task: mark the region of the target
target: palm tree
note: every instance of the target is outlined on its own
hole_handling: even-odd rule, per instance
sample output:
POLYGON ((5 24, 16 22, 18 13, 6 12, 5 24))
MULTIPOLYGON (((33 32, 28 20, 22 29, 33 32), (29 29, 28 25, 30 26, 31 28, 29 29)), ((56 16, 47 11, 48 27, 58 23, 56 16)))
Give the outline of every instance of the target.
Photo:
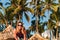
POLYGON ((2 24, 6 21, 2 20, 3 19, 2 14, 0 11, 0 23, 2 24), (2 17, 2 18, 1 19, 1 17, 2 17))
POLYGON ((29 11, 31 11, 31 9, 27 7, 28 3, 26 3, 26 0, 17 0, 19 1, 15 0, 12 0, 11 2, 12 4, 12 8, 14 4, 15 8, 16 7, 14 10, 13 14, 15 14, 15 16, 17 19, 18 20, 22 19, 22 18, 23 12, 28 22, 30 20, 29 17, 26 12, 29 11))
MULTIPOLYGON (((55 4, 55 3, 53 3, 53 0, 45 0, 45 7, 43 9, 44 12, 46 9, 51 10, 52 9, 54 12, 57 12, 57 7, 58 5, 55 4)), ((48 24, 50 25, 48 21, 48 24)), ((39 28, 37 27, 37 29, 39 28)), ((37 19, 39 19, 37 18, 37 19)), ((39 25, 37 24, 37 25, 39 25)), ((38 12, 38 11, 37 11, 38 12)), ((38 23, 38 22, 37 22, 38 23)), ((53 26, 52 26, 53 27, 53 26)))
MULTIPOLYGON (((37 31, 41 34, 43 31, 44 33, 44 25, 45 27, 46 23, 40 23, 40 19, 38 22, 38 27, 39 31, 37 31)), ((35 21, 37 20, 32 20, 31 22, 31 26, 29 28, 31 31, 32 32, 36 33, 36 26, 35 21)))
MULTIPOLYGON (((49 10, 51 10, 52 9, 53 12, 52 12, 53 15, 52 15, 52 19, 50 19, 51 21, 50 22, 48 21, 48 27, 50 27, 51 30, 53 28, 53 26, 55 26, 59 18, 57 17, 57 11, 58 11, 58 4, 56 5, 56 3, 53 3, 53 0, 45 0, 49 2, 49 3, 47 7, 49 7, 49 10), (54 23, 52 24, 51 21, 54 23), (54 20, 51 20, 54 19, 54 20), (55 22, 52 21, 55 21, 55 22), (50 1, 51 1, 51 2, 50 1), (52 8, 51 7, 52 7, 52 8), (56 21, 55 20, 56 20, 56 21), (56 23, 55 22, 56 22, 56 23), (52 26, 51 26, 52 25, 52 26)), ((45 9, 46 10, 46 9, 45 9)))
POLYGON ((37 1, 32 0, 35 6, 37 6, 36 11, 35 9, 36 13, 35 11, 36 21, 36 29, 38 33, 38 18, 39 20, 38 16, 41 15, 39 16, 44 16, 44 12, 48 9, 48 10, 52 9, 50 8, 52 1, 50 0, 44 0, 47 2, 39 1, 41 0, 37 1), (41 7, 46 6, 43 8, 41 7), (40 2, 41 2, 41 3, 40 4, 40 2), (44 6, 44 4, 45 4, 45 5, 44 6))
MULTIPOLYGON (((58 12, 59 10, 58 9, 59 9, 58 6, 59 6, 59 4, 56 5, 56 3, 53 3, 53 1, 51 0, 52 2, 50 2, 50 0, 49 0, 49 4, 50 6, 46 6, 49 7, 49 10, 51 10, 53 15, 51 15, 51 19, 50 19, 54 24, 52 24, 51 22, 48 21, 48 27, 49 27, 49 25, 53 25, 53 26, 50 26, 50 29, 52 29, 54 25, 55 26, 54 24, 56 24, 56 26, 58 21, 59 21, 60 18, 59 17, 59 15, 58 12), (52 7, 52 8, 51 8, 52 7), (55 22, 54 21, 55 21, 55 22), (56 22, 56 23, 55 23, 56 22), (51 28, 52 27, 52 28, 51 28)), ((45 11, 47 8, 45 8, 45 11)), ((48 1, 48 0, 47 0, 48 1)))
MULTIPOLYGON (((26 9, 27 9, 27 7, 25 7, 27 4, 22 4, 26 2, 26 0, 25 0, 25 2, 24 2, 24 0, 20 2, 16 0, 17 1, 13 0, 11 1, 11 6, 7 7, 6 9, 4 8, 4 13, 5 15, 3 15, 1 14, 6 23, 6 26, 8 26, 8 23, 10 21, 12 26, 13 17, 16 17, 16 15, 19 15, 17 16, 17 19, 20 19, 20 16, 22 18, 23 13, 22 13, 23 11, 25 12, 25 11, 27 11, 26 9), (20 9, 20 7, 22 7, 23 6, 23 9, 20 9), (23 3, 20 3, 23 2, 23 3), (21 5, 23 5, 21 6, 21 5), (18 17, 19 16, 19 18, 18 17), (17 3, 16 2, 17 2, 17 3), (25 8, 24 7, 25 7, 25 8)), ((25 16, 29 22, 29 18, 28 15, 25 13, 25 16)), ((29 9, 29 8, 28 9, 29 9)))
POLYGON ((60 16, 59 18, 60 14, 58 13, 60 13, 59 9, 60 11, 60 8, 58 6, 57 12, 53 12, 52 16, 51 14, 51 19, 57 23, 55 23, 57 27, 56 30, 57 30, 56 35, 57 40, 58 39, 57 35, 58 37, 58 23, 60 20, 60 16))
MULTIPOLYGON (((4 11, 5 14, 3 15, 2 12, 0 12, 0 17, 1 18, 0 20, 2 23, 6 23, 7 26, 7 23, 4 17, 6 13, 5 8, 2 5, 0 5, 0 8, 4 11)), ((2 4, 2 3, 1 3, 2 4)))
POLYGON ((26 30, 27 34, 27 37, 28 39, 32 36, 31 31, 32 30, 28 29, 26 30))
POLYGON ((3 20, 3 21, 6 25, 7 28, 8 26, 8 22, 13 20, 13 14, 6 13, 4 16, 2 13, 0 13, 1 21, 3 20))
POLYGON ((4 25, 5 23, 7 28, 8 26, 8 22, 13 20, 14 13, 13 15, 12 12, 14 10, 10 9, 12 10, 8 10, 8 8, 4 8, 1 4, 0 6, 1 10, 3 10, 4 14, 2 13, 0 13, 1 21, 2 22, 3 20, 4 25))
MULTIPOLYGON (((13 1, 9 0, 11 1, 11 6, 10 6, 5 9, 4 7, 4 14, 6 15, 3 15, 1 14, 4 20, 5 20, 6 26, 8 26, 8 24, 9 20, 12 24, 13 17, 16 17, 18 21, 19 20, 22 18, 23 12, 24 12, 26 18, 29 22, 29 16, 26 14, 27 10, 31 11, 32 13, 32 10, 30 8, 26 7, 28 3, 26 3, 26 0, 17 0, 19 1, 15 0, 11 0, 13 1), (17 17, 17 15, 18 15, 18 16, 17 17)), ((7 6, 7 3, 6 4, 7 6)))
POLYGON ((38 25, 38 21, 40 21, 40 16, 44 17, 44 9, 43 11, 44 4, 43 6, 44 2, 40 0, 32 0, 31 5, 35 5, 35 7, 33 7, 34 11, 34 17, 36 17, 35 23, 36 25, 35 24, 36 28, 36 32, 38 33, 39 32, 38 27, 39 23, 38 25))
MULTIPOLYGON (((42 4, 40 5, 40 4, 38 5, 38 9, 36 9, 35 14, 37 18, 36 18, 36 29, 38 33, 38 16, 39 14, 38 13, 43 14, 44 11, 46 11, 46 10, 50 10, 55 12, 53 12, 55 18, 52 19, 59 20, 56 18, 56 15, 55 15, 57 11, 57 9, 59 5, 55 3, 53 3, 53 0, 45 0, 45 2, 43 4, 45 4, 43 9, 39 11, 39 10, 38 10, 41 7, 42 4), (42 11, 43 11, 43 12, 42 11)), ((49 26, 49 28, 51 28, 52 30, 53 26, 55 26, 55 23, 53 22, 54 20, 51 20, 49 19, 49 21, 48 21, 48 26, 49 26), (52 26, 52 25, 54 25, 52 26), (52 26, 52 27, 51 27, 52 26)), ((37 1, 32 0, 33 3, 31 3, 37 6, 38 3, 40 2, 41 3, 41 1, 39 0, 39 2, 38 3, 36 3, 37 1)), ((49 12, 48 12, 49 13, 49 12)), ((57 14, 58 15, 58 14, 57 14)))

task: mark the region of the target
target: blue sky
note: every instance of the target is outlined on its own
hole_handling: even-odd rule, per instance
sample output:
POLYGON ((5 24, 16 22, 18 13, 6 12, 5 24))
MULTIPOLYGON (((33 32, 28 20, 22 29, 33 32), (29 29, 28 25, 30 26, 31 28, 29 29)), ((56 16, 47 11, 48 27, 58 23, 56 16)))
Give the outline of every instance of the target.
POLYGON ((1 0, 1 2, 2 2, 4 7, 6 8, 8 6, 10 5, 5 5, 6 1, 7 2, 11 3, 10 2, 9 0, 1 0))
MULTIPOLYGON (((24 16, 23 14, 23 22, 26 29, 28 29, 30 27, 32 18, 32 14, 30 12, 26 13, 28 14, 30 18, 30 22, 27 22, 24 16)), ((51 13, 53 12, 46 10, 45 12, 45 16, 47 16, 42 19, 44 20, 40 19, 41 22, 45 22, 48 21, 49 18, 51 13), (48 14, 48 12, 49 12, 49 13, 48 14)), ((6 1, 7 2, 11 3, 10 2, 9 0, 0 0, 0 2, 2 2, 4 7, 7 8, 5 7, 9 6, 11 5, 7 5, 5 6, 6 1)), ((4 13, 3 10, 0 10, 3 14, 4 13)), ((58 3, 58 1, 57 0, 54 2, 58 3)), ((26 1, 28 2, 32 1, 30 0, 26 1)))

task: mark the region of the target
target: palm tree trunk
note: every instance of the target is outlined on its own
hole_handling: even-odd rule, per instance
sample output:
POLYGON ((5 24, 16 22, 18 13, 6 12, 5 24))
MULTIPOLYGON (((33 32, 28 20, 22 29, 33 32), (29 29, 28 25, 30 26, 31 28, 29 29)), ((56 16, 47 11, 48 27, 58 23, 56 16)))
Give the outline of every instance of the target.
POLYGON ((36 14, 36 30, 38 34, 38 14, 36 14))
POLYGON ((52 40, 52 29, 50 29, 50 40, 52 40))
POLYGON ((58 40, 58 28, 55 30, 57 30, 56 33, 56 39, 58 40))
POLYGON ((8 26, 8 22, 6 20, 6 29, 8 26))
POLYGON ((20 15, 18 14, 17 24, 20 20, 20 15))
MULTIPOLYGON (((36 31, 38 34, 38 12, 36 7, 36 15, 35 14, 36 18, 36 31)), ((37 0, 36 0, 35 5, 36 6, 37 6, 37 0)))
POLYGON ((57 27, 56 28, 56 39, 58 40, 58 21, 56 24, 57 27))
POLYGON ((18 17, 19 17, 17 21, 17 22, 20 21, 20 15, 18 13, 18 17))
POLYGON ((12 20, 11 22, 11 27, 12 25, 12 20))
POLYGON ((34 0, 32 0, 32 1, 34 5, 34 0))
POLYGON ((19 16, 19 21, 20 19, 20 14, 19 16))

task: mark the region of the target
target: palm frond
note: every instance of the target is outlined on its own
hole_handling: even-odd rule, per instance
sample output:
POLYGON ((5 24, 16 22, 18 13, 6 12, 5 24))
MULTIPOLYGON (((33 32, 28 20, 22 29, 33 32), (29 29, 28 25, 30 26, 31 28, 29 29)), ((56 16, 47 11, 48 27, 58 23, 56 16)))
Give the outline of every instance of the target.
POLYGON ((57 16, 53 13, 54 14, 51 14, 50 18, 53 20, 57 21, 58 20, 57 16))
POLYGON ((4 17, 2 13, 0 11, 0 17, 4 17))
POLYGON ((27 20, 29 23, 30 19, 29 16, 25 13, 24 13, 27 20))
POLYGON ((18 12, 22 10, 21 6, 19 6, 14 10, 14 14, 20 13, 18 12))
POLYGON ((9 20, 13 20, 14 14, 11 13, 9 16, 9 20))
POLYGON ((0 19, 1 23, 5 23, 4 15, 0 12, 0 19))
POLYGON ((17 0, 18 4, 20 4, 21 0, 17 0))
POLYGON ((57 12, 58 6, 57 4, 57 6, 51 5, 52 9, 56 12, 57 12))
POLYGON ((60 3, 60 0, 57 1, 60 3))
POLYGON ((2 6, 2 3, 0 1, 0 6, 2 6))
POLYGON ((35 18, 35 13, 32 18, 32 19, 35 18))
POLYGON ((25 9, 29 11, 33 14, 34 14, 34 9, 32 8, 25 7, 25 9))
POLYGON ((51 0, 45 0, 45 2, 50 3, 53 1, 51 0))
POLYGON ((17 2, 17 0, 12 0, 11 2, 12 4, 16 4, 17 2))
POLYGON ((1 18, 0 21, 0 23, 5 23, 5 20, 1 18))
POLYGON ((29 3, 29 2, 25 4, 24 3, 24 7, 28 5, 29 3))
POLYGON ((0 6, 1 9, 2 7, 2 11, 3 10, 5 14, 4 15, 6 14, 5 8, 2 6, 0 6))
POLYGON ((7 8, 7 11, 15 9, 17 7, 15 5, 11 5, 11 6, 7 8))
POLYGON ((6 2, 5 5, 10 5, 12 3, 6 2))
POLYGON ((42 6, 40 5, 38 5, 37 8, 38 9, 42 6))
POLYGON ((48 22, 48 29, 53 29, 53 28, 55 25, 54 21, 53 23, 52 20, 49 19, 48 22))
POLYGON ((47 6, 45 7, 41 10, 41 14, 40 14, 42 17, 47 9, 47 6))

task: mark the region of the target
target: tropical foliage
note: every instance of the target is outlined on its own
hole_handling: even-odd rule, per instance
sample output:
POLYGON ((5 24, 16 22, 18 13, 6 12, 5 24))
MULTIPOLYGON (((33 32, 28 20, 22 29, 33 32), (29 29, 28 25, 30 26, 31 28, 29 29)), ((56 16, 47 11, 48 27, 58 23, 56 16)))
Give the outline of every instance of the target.
MULTIPOLYGON (((27 33, 30 33, 28 35, 30 38, 30 34, 31 30, 33 32, 39 31, 37 32, 42 33, 44 30, 44 26, 47 25, 48 29, 51 29, 49 30, 53 29, 54 26, 56 26, 58 21, 60 21, 60 17, 58 16, 60 16, 60 0, 58 0, 59 2, 59 3, 54 3, 54 0, 44 0, 46 1, 38 0, 32 0, 31 2, 27 2, 27 0, 8 0, 12 3, 7 2, 5 5, 10 4, 8 5, 11 5, 6 8, 4 8, 2 3, 0 3, 0 10, 1 8, 4 12, 4 16, 2 12, 0 12, 0 23, 5 24, 6 24, 6 28, 7 27, 9 22, 10 22, 12 26, 13 22, 12 24, 13 20, 20 20, 24 20, 22 19, 23 13, 28 22, 30 21, 30 17, 28 15, 28 11, 30 11, 33 15, 32 19, 33 19, 31 22, 31 26, 30 26, 28 31, 27 29, 27 33), (47 17, 43 14, 45 14, 46 10, 53 12, 52 13, 50 16, 50 20, 49 18, 48 22, 41 23, 40 20, 41 18, 43 21, 43 17, 47 17), (31 5, 29 6, 33 6, 32 7, 28 7, 29 3, 31 5), (35 21, 34 19, 35 17, 35 21), (14 19, 14 18, 15 18, 16 19, 14 19)), ((49 12, 48 11, 48 13, 49 13, 49 12)), ((24 21, 22 21, 22 22, 23 22, 24 21)))
MULTIPOLYGON (((27 11, 31 11, 31 9, 27 7, 28 3, 26 3, 27 0, 10 0, 11 1, 11 3, 9 3, 8 2, 4 5, 11 4, 12 5, 7 7, 7 8, 2 8, 2 10, 6 11, 4 13, 5 15, 1 14, 1 17, 2 19, 1 20, 5 20, 6 26, 8 26, 7 24, 8 24, 8 22, 11 22, 11 25, 13 20, 13 19, 15 16, 16 20, 19 20, 22 19, 22 16, 24 14, 28 22, 30 20, 29 16, 27 15, 27 11), (3 18, 2 18, 3 17, 3 18)), ((2 3, 0 3, 2 7, 4 7, 2 6, 2 3)))

